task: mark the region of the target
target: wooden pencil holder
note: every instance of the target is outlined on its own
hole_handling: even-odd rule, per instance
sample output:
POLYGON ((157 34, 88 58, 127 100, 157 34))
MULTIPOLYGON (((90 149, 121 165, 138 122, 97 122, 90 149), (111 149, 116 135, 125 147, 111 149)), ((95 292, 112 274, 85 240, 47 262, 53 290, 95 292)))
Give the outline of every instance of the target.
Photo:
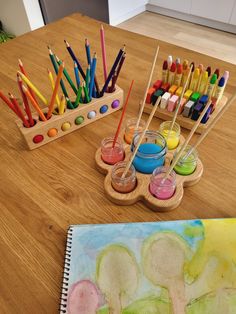
POLYGON ((57 139, 70 133, 82 127, 106 116, 120 109, 123 105, 123 91, 120 87, 116 86, 116 90, 112 93, 105 93, 103 97, 99 98, 93 98, 91 102, 87 104, 81 104, 75 109, 66 109, 64 115, 57 115, 53 114, 49 120, 44 122, 39 120, 38 116, 34 115, 33 117, 36 123, 33 127, 29 128, 24 127, 21 120, 17 120, 16 123, 21 133, 27 144, 29 149, 32 150, 57 139))
MULTIPOLYGON (((210 114, 209 118, 205 124, 201 123, 200 124, 197 129, 196 133, 200 134, 208 127, 209 121, 210 121, 223 109, 227 102, 228 99, 224 94, 221 99, 217 105, 214 111, 210 114)), ((196 121, 192 120, 189 118, 185 117, 180 114, 178 114, 176 120, 177 123, 183 128, 191 130, 196 121)), ((170 112, 165 109, 161 109, 159 106, 156 111, 154 116, 164 120, 168 120, 169 121, 173 119, 174 113, 175 112, 170 112)), ((144 112, 149 114, 152 110, 153 106, 152 104, 148 104, 146 103, 144 108, 144 112)))
MULTIPOLYGON (((173 210, 175 208, 179 205, 183 197, 184 193, 184 187, 192 186, 197 183, 200 179, 202 175, 203 171, 203 166, 202 162, 198 158, 196 170, 190 175, 184 176, 176 174, 176 189, 174 195, 170 199, 164 200, 160 200, 155 197, 150 193, 149 188, 151 174, 144 174, 136 171, 137 185, 133 191, 129 193, 120 193, 115 190, 112 186, 111 179, 111 174, 113 166, 105 163, 104 162, 101 157, 101 147, 96 152, 95 156, 95 160, 96 166, 99 172, 106 175, 104 182, 104 187, 106 195, 113 203, 120 205, 131 205, 141 201, 154 211, 159 211, 161 212, 173 210)), ((175 149, 167 153, 165 160, 165 166, 169 166, 174 155, 175 149)), ((130 146, 126 144, 125 149, 125 161, 128 161, 130 154, 130 146)), ((183 136, 181 134, 179 146, 183 144, 184 140, 183 136)))

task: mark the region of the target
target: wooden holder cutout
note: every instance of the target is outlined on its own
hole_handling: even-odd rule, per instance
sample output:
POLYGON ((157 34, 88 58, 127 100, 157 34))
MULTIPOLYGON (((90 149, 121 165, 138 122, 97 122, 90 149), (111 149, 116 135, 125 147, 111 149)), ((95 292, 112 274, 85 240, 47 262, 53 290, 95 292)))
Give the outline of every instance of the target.
MULTIPOLYGON (((198 127, 195 133, 201 134, 207 127, 209 122, 213 118, 223 109, 226 104, 228 99, 227 97, 223 95, 221 99, 217 105, 215 109, 211 114, 207 122, 204 124, 201 123, 198 127)), ((183 128, 191 130, 193 126, 196 121, 192 120, 189 118, 182 116, 182 114, 178 114, 176 120, 177 123, 183 128)), ((170 112, 165 109, 161 109, 159 106, 156 111, 154 116, 155 116, 163 120, 168 121, 172 120, 173 116, 174 116, 174 112, 170 112)), ((144 108, 144 112, 149 114, 152 110, 153 105, 152 104, 148 104, 146 103, 144 108)))
MULTIPOLYGON (((156 198, 150 193, 149 188, 151 174, 144 174, 136 171, 137 183, 137 187, 132 192, 123 194, 118 192, 113 189, 111 182, 111 177, 112 165, 105 164, 101 158, 101 147, 96 152, 95 156, 95 160, 96 166, 99 172, 106 175, 104 182, 104 187, 106 195, 110 201, 116 204, 125 206, 126 205, 131 205, 141 201, 154 211, 158 211, 161 212, 173 210, 174 208, 178 207, 183 197, 184 191, 184 187, 192 186, 197 183, 200 179, 203 173, 203 166, 202 162, 198 158, 197 166, 193 174, 186 176, 176 174, 176 190, 174 194, 170 199, 166 200, 161 200, 156 198)), ((175 150, 172 150, 167 153, 165 160, 165 166, 169 165, 173 157, 175 150)), ((125 149, 125 161, 129 160, 130 152, 130 146, 126 144, 125 149)), ((180 141, 180 145, 185 141, 182 135, 180 141)))
POLYGON ((122 108, 123 104, 123 90, 116 85, 116 90, 112 93, 105 93, 103 97, 99 98, 93 98, 91 102, 87 104, 81 104, 75 109, 71 110, 67 108, 63 115, 53 115, 48 121, 44 122, 39 120, 38 116, 34 114, 33 117, 36 121, 36 125, 30 128, 25 128, 23 125, 21 120, 17 120, 16 123, 30 150, 32 150, 57 139, 74 131, 86 125, 91 123, 112 113, 122 108), (66 131, 62 131, 61 127, 64 122, 69 122, 72 126, 66 131), (57 129, 57 135, 53 137, 48 137, 48 131, 53 128, 57 129), (33 143, 33 138, 38 135, 43 135, 43 140, 38 143, 33 143), (77 125, 75 123, 75 119, 80 116, 81 116, 85 119, 81 124, 77 125), (87 116, 90 111, 96 111, 96 116, 90 120, 87 116), (105 113, 100 113, 100 108, 105 105, 109 106, 105 113), (112 104, 115 100, 119 100, 119 106, 115 108, 112 108, 112 104))

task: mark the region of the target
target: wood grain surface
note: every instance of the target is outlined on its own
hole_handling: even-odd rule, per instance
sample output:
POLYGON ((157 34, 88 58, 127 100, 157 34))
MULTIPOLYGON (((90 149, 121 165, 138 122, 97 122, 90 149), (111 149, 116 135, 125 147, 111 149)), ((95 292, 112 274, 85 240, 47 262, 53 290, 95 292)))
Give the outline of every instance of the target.
MULTIPOLYGON (((28 151, 26 146, 15 123, 15 117, 1 100, 0 129, 0 247, 1 252, 0 267, 0 313, 15 313, 58 313, 66 234, 69 224, 76 224, 149 221, 221 217, 232 217, 236 215, 235 200, 236 171, 235 162, 236 150, 235 145, 236 129, 235 125, 236 113, 235 103, 232 106, 199 148, 199 154, 204 165, 204 175, 197 185, 187 188, 181 205, 173 211, 165 213, 155 213, 141 203, 135 205, 122 207, 115 205, 105 197, 103 188, 104 176, 95 169, 94 155, 102 139, 110 133, 114 133, 121 113, 120 111, 57 140, 32 151, 28 151)), ((21 58, 30 77, 46 97, 51 96, 51 87, 48 82, 47 67, 52 69, 47 50, 48 44, 65 63, 69 73, 73 74, 73 65, 64 45, 63 39, 67 39, 78 56, 85 70, 86 61, 84 39, 88 38, 91 44, 91 53, 96 50, 98 57, 98 81, 102 82, 103 77, 99 33, 100 23, 79 14, 75 14, 18 38, 0 46, 0 88, 5 93, 10 91, 19 96, 16 82, 17 59, 21 58)), ((156 40, 105 25, 108 64, 110 68, 119 48, 126 43, 127 57, 119 79, 118 84, 127 92, 131 80, 136 79, 128 108, 127 118, 137 114, 140 100, 144 92, 153 57, 157 44, 156 40)), ((169 54, 207 65, 211 65, 213 69, 220 67, 221 71, 230 70, 230 76, 227 89, 228 95, 236 89, 236 71, 235 66, 183 48, 159 41, 160 49, 157 65, 154 76, 159 77, 163 60, 169 54)), ((159 119, 154 119, 151 125, 151 129, 158 129, 160 124, 159 119)))

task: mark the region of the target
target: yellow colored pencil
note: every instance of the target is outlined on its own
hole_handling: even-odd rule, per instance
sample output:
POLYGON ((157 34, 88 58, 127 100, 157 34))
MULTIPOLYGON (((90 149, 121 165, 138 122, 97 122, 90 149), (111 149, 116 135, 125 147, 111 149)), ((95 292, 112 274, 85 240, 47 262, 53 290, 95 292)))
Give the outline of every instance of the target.
POLYGON ((59 108, 59 115, 60 115, 64 114, 66 101, 64 94, 63 96, 62 94, 59 108))
POLYGON ((48 103, 47 99, 45 98, 35 86, 24 74, 19 71, 17 73, 21 76, 22 80, 28 85, 28 88, 29 86, 42 101, 46 106, 48 103))
MULTIPOLYGON (((54 90, 55 84, 52 73, 48 68, 48 74, 49 80, 51 84, 52 90, 54 90)), ((59 108, 60 105, 60 100, 58 94, 56 96, 56 101, 59 108)))

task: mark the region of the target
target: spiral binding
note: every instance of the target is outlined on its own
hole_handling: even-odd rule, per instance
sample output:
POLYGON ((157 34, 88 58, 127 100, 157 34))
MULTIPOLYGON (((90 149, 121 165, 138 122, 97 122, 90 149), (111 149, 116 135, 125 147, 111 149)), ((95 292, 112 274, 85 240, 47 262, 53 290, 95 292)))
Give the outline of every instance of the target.
POLYGON ((67 313, 67 308, 68 288, 69 274, 70 268, 71 256, 72 242, 73 228, 71 225, 68 230, 67 236, 67 240, 65 252, 65 259, 63 275, 62 284, 62 291, 60 301, 60 307, 59 312, 60 314, 64 314, 67 313))

